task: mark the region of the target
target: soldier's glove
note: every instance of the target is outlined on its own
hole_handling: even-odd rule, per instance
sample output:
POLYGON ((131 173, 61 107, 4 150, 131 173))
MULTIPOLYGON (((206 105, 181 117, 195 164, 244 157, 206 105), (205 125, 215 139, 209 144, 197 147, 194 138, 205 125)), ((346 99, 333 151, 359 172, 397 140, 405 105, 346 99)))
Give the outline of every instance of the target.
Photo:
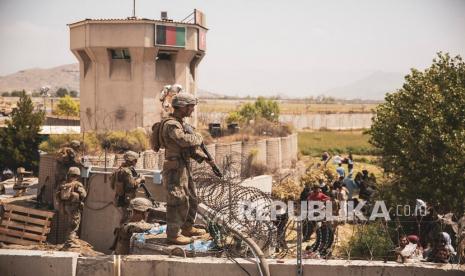
POLYGON ((73 202, 78 202, 80 201, 80 197, 78 193, 74 192, 72 192, 70 196, 70 201, 73 202))

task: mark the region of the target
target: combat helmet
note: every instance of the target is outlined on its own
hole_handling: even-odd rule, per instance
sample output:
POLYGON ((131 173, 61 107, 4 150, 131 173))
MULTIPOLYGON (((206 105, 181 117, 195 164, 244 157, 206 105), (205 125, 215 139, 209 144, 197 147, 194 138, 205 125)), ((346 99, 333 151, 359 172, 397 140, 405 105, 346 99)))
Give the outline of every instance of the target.
POLYGON ((140 157, 139 156, 136 152, 132 151, 127 151, 125 152, 123 157, 126 162, 131 162, 136 160, 140 157))
POLYGON ((129 204, 129 210, 134 210, 142 212, 144 212, 148 210, 153 208, 153 205, 151 201, 145 198, 139 197, 132 199, 129 204))
POLYGON ((180 92, 173 97, 172 102, 172 106, 175 107, 183 107, 189 105, 195 105, 198 103, 198 99, 191 94, 186 92, 180 92))
POLYGON ((68 175, 71 175, 80 176, 81 173, 79 168, 77 167, 70 167, 68 171, 68 175))
POLYGON ((72 140, 71 142, 70 140, 70 144, 69 142, 71 148, 75 149, 80 147, 80 142, 77 140, 72 140))

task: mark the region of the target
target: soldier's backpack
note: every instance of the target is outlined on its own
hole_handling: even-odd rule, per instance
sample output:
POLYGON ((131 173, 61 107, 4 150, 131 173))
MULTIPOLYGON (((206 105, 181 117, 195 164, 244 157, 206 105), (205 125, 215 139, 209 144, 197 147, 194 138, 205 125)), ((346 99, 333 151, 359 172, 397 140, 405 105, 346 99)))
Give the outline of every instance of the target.
POLYGON ((114 171, 110 177, 111 185, 111 187, 114 191, 115 189, 116 196, 124 196, 125 193, 124 184, 122 181, 120 181, 118 176, 121 169, 122 168, 119 168, 115 171, 114 171))
POLYGON ((156 122, 152 127, 152 133, 150 141, 152 146, 152 149, 156 152, 157 152, 162 148, 164 147, 164 143, 162 140, 162 130, 163 126, 167 121, 172 120, 174 119, 172 118, 164 118, 166 119, 162 119, 160 122, 156 122))

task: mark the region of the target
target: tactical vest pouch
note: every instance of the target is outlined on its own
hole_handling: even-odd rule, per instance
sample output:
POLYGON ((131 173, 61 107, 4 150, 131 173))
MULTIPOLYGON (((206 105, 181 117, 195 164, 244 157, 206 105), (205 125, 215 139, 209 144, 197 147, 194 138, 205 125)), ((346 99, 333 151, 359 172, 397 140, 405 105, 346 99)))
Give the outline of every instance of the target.
POLYGON ((164 148, 164 144, 162 140, 162 129, 165 122, 171 119, 172 118, 166 118, 158 122, 156 122, 152 127, 152 134, 150 140, 152 147, 152 149, 156 152, 157 152, 162 148, 164 148))
POLYGON ((61 201, 66 201, 70 200, 73 189, 73 186, 71 185, 63 185, 61 189, 60 190, 60 194, 59 196, 61 201))

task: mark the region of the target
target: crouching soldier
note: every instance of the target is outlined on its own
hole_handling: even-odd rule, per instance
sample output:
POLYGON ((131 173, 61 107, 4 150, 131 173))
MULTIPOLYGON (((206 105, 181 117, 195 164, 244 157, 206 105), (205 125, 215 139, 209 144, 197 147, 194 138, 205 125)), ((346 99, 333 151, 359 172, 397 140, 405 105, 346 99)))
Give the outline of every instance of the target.
POLYGON ((121 207, 123 212, 123 216, 121 222, 122 224, 126 221, 128 217, 128 213, 127 209, 131 200, 136 197, 136 193, 139 186, 144 180, 143 178, 138 175, 134 167, 137 163, 139 155, 135 152, 131 151, 127 151, 124 155, 124 161, 122 165, 112 174, 111 181, 112 188, 115 190, 115 202, 117 207, 121 207))
POLYGON ((130 213, 130 219, 119 228, 115 229, 116 238, 115 239, 115 244, 113 248, 115 253, 119 255, 125 255, 129 254, 130 244, 130 239, 134 233, 142 233, 151 229, 153 225, 146 222, 148 215, 149 211, 153 208, 151 201, 145 198, 135 198, 130 201, 128 210, 130 213))
POLYGON ((77 240, 77 231, 78 231, 81 219, 81 214, 85 199, 87 195, 84 187, 82 183, 77 180, 80 178, 80 169, 76 167, 72 167, 68 169, 67 180, 60 185, 56 193, 56 196, 59 203, 59 209, 60 213, 65 214, 67 218, 68 225, 67 229, 66 244, 73 246, 76 238, 77 240))

